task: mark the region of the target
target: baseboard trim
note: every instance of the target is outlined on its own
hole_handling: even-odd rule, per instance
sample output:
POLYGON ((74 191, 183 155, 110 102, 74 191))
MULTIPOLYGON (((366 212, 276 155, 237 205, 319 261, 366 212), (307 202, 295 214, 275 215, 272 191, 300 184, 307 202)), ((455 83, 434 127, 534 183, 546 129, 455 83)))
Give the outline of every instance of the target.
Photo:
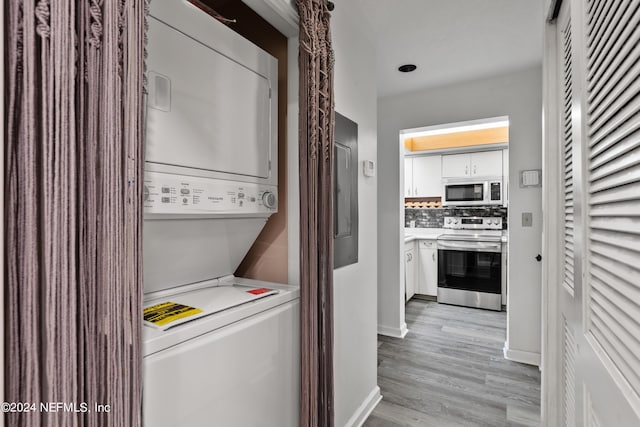
POLYGON ((540 367, 541 363, 541 357, 540 353, 529 352, 525 351, 509 349, 508 342, 505 343, 503 350, 504 355, 505 359, 517 362, 536 366, 540 367))
POLYGON ((400 338, 404 338, 408 333, 409 331, 406 323, 403 322, 402 326, 401 327, 401 334, 400 338))
POLYGON ((367 397, 353 415, 347 422, 344 427, 361 427, 372 412, 378 404, 382 399, 382 396, 380 392, 380 387, 376 386, 367 397))
POLYGON ((411 298, 414 299, 426 301, 432 301, 437 302, 437 297, 435 296, 420 294, 413 294, 415 295, 411 298))
POLYGON ((381 335, 388 336, 396 338, 404 338, 407 334, 409 332, 406 323, 403 323, 401 328, 390 327, 382 325, 378 325, 378 334, 381 335))

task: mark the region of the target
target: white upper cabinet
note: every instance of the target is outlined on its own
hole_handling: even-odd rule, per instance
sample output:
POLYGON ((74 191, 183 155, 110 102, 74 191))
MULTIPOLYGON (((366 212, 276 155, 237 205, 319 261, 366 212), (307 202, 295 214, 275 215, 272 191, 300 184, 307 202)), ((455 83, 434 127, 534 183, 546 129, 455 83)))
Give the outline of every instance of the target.
POLYGON ((404 158, 404 197, 414 197, 413 176, 413 158, 404 158))
POLYGON ((443 193, 442 178, 442 173, 441 155, 435 156, 413 157, 413 184, 415 197, 442 197, 443 193))
POLYGON ((466 153, 462 154, 442 155, 442 178, 462 178, 471 176, 470 164, 471 160, 470 154, 466 153))
POLYGON ((503 175, 503 157, 502 150, 497 151, 490 151, 471 153, 471 176, 486 177, 494 177, 503 175))
POLYGON ((442 197, 443 193, 442 182, 442 163, 440 155, 431 156, 409 157, 404 159, 405 165, 405 184, 404 197, 442 197))
POLYGON ((488 151, 462 154, 442 155, 442 178, 448 178, 490 177, 501 177, 503 174, 503 157, 502 150, 488 151))

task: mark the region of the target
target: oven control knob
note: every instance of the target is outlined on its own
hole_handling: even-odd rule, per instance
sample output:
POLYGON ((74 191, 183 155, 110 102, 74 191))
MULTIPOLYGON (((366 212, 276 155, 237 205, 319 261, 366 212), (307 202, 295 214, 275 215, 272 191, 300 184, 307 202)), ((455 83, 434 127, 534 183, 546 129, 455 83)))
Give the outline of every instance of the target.
POLYGON ((458 224, 459 220, 458 222, 458 219, 454 219, 453 222, 454 224, 458 224))
POLYGON ((452 222, 451 218, 448 218, 447 220, 447 224, 451 224, 452 222))
POLYGON ((263 203, 267 208, 272 209, 276 207, 277 202, 276 195, 271 192, 267 191, 263 193, 262 199, 263 203))

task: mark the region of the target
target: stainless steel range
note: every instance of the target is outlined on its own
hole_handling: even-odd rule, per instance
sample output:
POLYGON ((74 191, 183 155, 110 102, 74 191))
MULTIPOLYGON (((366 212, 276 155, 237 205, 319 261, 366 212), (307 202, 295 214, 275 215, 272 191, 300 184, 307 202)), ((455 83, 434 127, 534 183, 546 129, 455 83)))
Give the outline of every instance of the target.
POLYGON ((443 303, 501 311, 502 305, 503 284, 506 280, 506 255, 502 248, 502 217, 446 217, 444 223, 447 233, 439 236, 437 241, 438 251, 438 302, 443 303))

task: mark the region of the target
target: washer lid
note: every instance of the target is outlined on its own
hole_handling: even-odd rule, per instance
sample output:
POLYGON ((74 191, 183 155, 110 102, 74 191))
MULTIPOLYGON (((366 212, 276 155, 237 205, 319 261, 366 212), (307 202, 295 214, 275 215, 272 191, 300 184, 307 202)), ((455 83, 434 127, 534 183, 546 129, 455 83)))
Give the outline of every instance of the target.
POLYGON ((263 287, 257 287, 235 284, 216 286, 169 295, 150 300, 144 304, 144 325, 162 330, 166 330, 194 320, 220 312, 246 303, 277 294, 279 290, 263 287))
POLYGON ((223 305, 228 305, 237 300, 235 294, 251 289, 269 288, 277 291, 277 293, 235 305, 214 313, 166 330, 162 330, 148 326, 143 327, 143 355, 147 356, 185 342, 250 317, 264 311, 289 302, 299 297, 299 288, 294 286, 258 281, 230 276, 217 281, 213 281, 200 285, 193 285, 181 289, 175 292, 163 291, 155 295, 147 295, 144 303, 145 307, 164 301, 183 302, 195 307, 202 307, 213 309, 218 305, 218 299, 226 301, 223 305), (192 289, 185 292, 185 288, 192 289))

